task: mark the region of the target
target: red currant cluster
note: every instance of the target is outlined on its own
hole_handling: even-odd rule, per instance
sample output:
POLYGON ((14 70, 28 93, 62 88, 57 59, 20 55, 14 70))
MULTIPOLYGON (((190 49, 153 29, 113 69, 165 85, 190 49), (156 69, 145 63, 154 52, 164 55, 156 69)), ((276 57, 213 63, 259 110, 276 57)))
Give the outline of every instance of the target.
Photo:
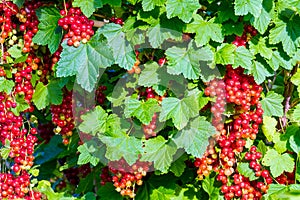
POLYGON ((122 18, 111 17, 110 21, 116 24, 123 25, 124 23, 122 18))
POLYGON ((142 125, 144 134, 146 139, 148 139, 152 137, 155 137, 156 135, 156 131, 155 133, 157 118, 158 117, 156 113, 155 113, 152 118, 151 122, 147 125, 144 124, 142 125))
POLYGON ((76 186, 79 184, 80 180, 81 179, 86 177, 91 171, 90 165, 89 164, 85 164, 78 167, 74 167, 67 169, 63 171, 65 177, 68 182, 73 185, 76 186))
POLYGON ((1 199, 7 199, 11 200, 14 199, 35 200, 41 199, 42 195, 38 192, 30 190, 30 175, 25 171, 23 171, 21 175, 16 177, 11 174, 5 173, 0 173, 0 195, 1 199))
POLYGON ((75 127, 74 122, 72 107, 72 92, 70 91, 65 90, 65 92, 63 98, 62 104, 58 105, 51 105, 52 118, 52 122, 57 126, 54 130, 54 132, 58 134, 58 133, 62 135, 63 139, 63 142, 66 146, 69 142, 69 141, 68 137, 72 136, 74 127, 75 127))
POLYGON ((257 30, 253 27, 250 25, 245 25, 244 27, 244 31, 242 35, 243 36, 236 36, 234 41, 232 43, 237 46, 246 46, 247 42, 252 38, 250 37, 253 37, 257 35, 257 30))
POLYGON ((278 177, 277 176, 276 180, 279 184, 283 184, 286 185, 295 184, 295 173, 296 167, 293 172, 285 172, 278 177))
POLYGON ((103 167, 101 171, 100 177, 101 181, 100 184, 103 185, 104 185, 108 182, 112 182, 112 178, 110 174, 109 167, 107 166, 105 167, 103 167))
POLYGON ((239 198, 244 199, 258 199, 267 191, 268 185, 272 183, 272 177, 266 175, 267 170, 262 168, 259 162, 262 156, 260 152, 256 152, 256 147, 251 147, 250 152, 245 154, 245 160, 249 162, 250 167, 255 173, 257 177, 263 177, 266 184, 257 186, 256 181, 250 181, 245 177, 238 173, 237 166, 237 162, 240 157, 240 153, 244 151, 247 137, 254 140, 258 132, 258 128, 262 121, 262 117, 263 111, 259 102, 262 87, 256 84, 253 77, 243 74, 243 68, 233 69, 229 64, 226 68, 226 76, 221 80, 212 80, 205 90, 205 94, 215 99, 215 103, 211 107, 211 111, 213 115, 212 122, 219 134, 215 136, 216 144, 211 143, 203 157, 195 160, 195 166, 199 168, 197 172, 199 179, 203 179, 204 176, 208 176, 213 169, 217 174, 217 180, 222 182, 223 186, 221 191, 224 195, 225 199, 239 198), (231 104, 230 109, 234 116, 229 123, 224 123, 224 114, 226 103, 231 104), (215 148, 219 150, 219 154, 215 153, 215 148), (231 179, 231 175, 238 178, 231 179), (239 184, 243 182, 243 187, 239 184))
POLYGON ((109 171, 113 174, 112 179, 117 192, 118 191, 123 196, 129 196, 130 198, 134 198, 136 194, 136 186, 139 186, 143 184, 142 178, 146 175, 149 170, 152 163, 148 162, 144 162, 138 161, 134 164, 130 166, 124 159, 122 159, 118 161, 113 161, 108 164, 109 168, 109 171))
MULTIPOLYGON (((7 38, 12 37, 13 34, 16 34, 16 30, 17 26, 18 25, 13 22, 13 19, 19 11, 18 7, 12 2, 10 1, 5 1, 2 3, 0 3, 0 11, 1 15, 0 16, 1 34, 0 43, 3 44, 7 38)), ((9 42, 10 46, 12 46, 17 39, 16 39, 9 42)))
POLYGON ((80 41, 83 43, 87 43, 94 34, 94 32, 93 28, 94 22, 93 20, 89 20, 82 12, 79 8, 74 8, 69 5, 71 4, 66 3, 65 5, 66 9, 61 10, 60 13, 63 18, 59 19, 58 21, 58 25, 62 27, 67 32, 64 36, 64 39, 67 39, 67 44, 70 46, 78 47, 80 45, 80 41))
POLYGON ((107 87, 103 85, 104 86, 99 86, 96 91, 96 99, 97 103, 101 104, 100 105, 104 104, 105 100, 106 100, 106 96, 103 92, 107 90, 107 87))
POLYGON ((24 33, 23 37, 24 41, 24 45, 23 49, 22 49, 24 53, 28 53, 34 45, 32 41, 33 36, 38 32, 38 26, 39 22, 37 17, 36 14, 36 9, 40 7, 42 4, 42 2, 38 2, 26 1, 24 4, 24 8, 22 8, 21 7, 20 12, 17 16, 18 17, 20 22, 24 22, 19 26, 19 30, 24 33))

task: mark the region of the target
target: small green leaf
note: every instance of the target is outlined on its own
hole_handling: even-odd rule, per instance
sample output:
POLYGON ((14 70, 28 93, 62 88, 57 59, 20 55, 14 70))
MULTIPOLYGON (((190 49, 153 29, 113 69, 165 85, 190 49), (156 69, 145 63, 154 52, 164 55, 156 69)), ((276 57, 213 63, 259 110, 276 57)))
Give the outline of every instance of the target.
POLYGON ((188 156, 185 154, 182 156, 174 162, 172 164, 170 168, 170 171, 173 172, 176 177, 180 177, 183 173, 186 167, 185 161, 188 159, 188 156))
POLYGON ((291 136, 289 140, 290 146, 295 153, 299 155, 300 153, 300 132, 298 127, 298 131, 295 134, 291 136))
POLYGON ((204 117, 198 117, 189 123, 191 124, 185 128, 177 134, 174 136, 174 140, 173 140, 179 148, 184 148, 187 153, 192 155, 195 157, 202 157, 206 150, 208 145, 209 145, 209 137, 216 133, 216 132, 215 128, 210 124, 212 123, 207 122, 204 117))
POLYGON ((30 104, 29 106, 28 102, 25 101, 25 96, 23 95, 17 95, 15 98, 17 105, 17 107, 16 108, 12 108, 12 112, 16 115, 19 116, 20 113, 28 109, 29 107, 30 109, 30 104))
POLYGON ((15 58, 14 64, 15 63, 25 62, 27 58, 28 55, 24 55, 22 52, 22 49, 17 45, 15 45, 11 47, 7 50, 8 52, 11 56, 11 57, 15 58))
POLYGON ((0 78, 0 92, 4 92, 8 94, 11 93, 12 90, 15 85, 14 81, 10 80, 5 79, 7 78, 1 77, 0 78))
POLYGON ((293 66, 292 66, 291 62, 286 60, 282 57, 278 51, 273 51, 272 54, 271 58, 268 60, 267 61, 269 65, 273 70, 277 70, 280 67, 285 68, 283 69, 291 70, 293 66))
POLYGON ((99 163, 100 159, 94 155, 100 150, 97 147, 96 149, 97 145, 96 142, 92 140, 91 140, 79 146, 78 149, 78 150, 80 153, 77 164, 81 165, 85 164, 90 163, 94 166, 95 166, 99 163))
POLYGON ((176 128, 180 130, 184 128, 187 124, 191 118, 193 118, 197 116, 199 112, 199 104, 198 102, 199 92, 194 92, 194 93, 180 100, 180 99, 173 97, 168 97, 163 99, 162 104, 162 111, 159 118, 160 121, 165 121, 171 118, 176 128))
POLYGON ((186 31, 186 32, 191 33, 196 33, 195 40, 198 47, 201 46, 206 45, 211 40, 215 41, 220 43, 223 42, 224 38, 222 34, 222 31, 221 24, 214 23, 214 18, 210 19, 209 21, 205 21, 200 15, 194 13, 193 18, 194 19, 192 23, 187 24, 186 31))
POLYGON ((23 5, 25 0, 13 0, 14 5, 15 3, 20 9, 23 5))
POLYGON ((149 124, 151 121, 154 114, 155 113, 160 111, 161 109, 156 99, 148 99, 147 101, 143 102, 136 99, 128 98, 125 102, 125 108, 124 113, 126 118, 133 116, 137 117, 143 124, 149 124))
POLYGON ((145 141, 145 145, 143 149, 144 150, 144 154, 142 154, 142 156, 141 161, 145 161, 154 162, 154 169, 159 170, 163 173, 167 173, 170 166, 173 161, 173 157, 175 154, 177 150, 177 148, 174 142, 168 142, 161 136, 157 136, 159 137, 152 138, 145 141))
POLYGON ((293 111, 292 116, 293 121, 298 122, 300 122, 300 104, 298 104, 293 111))
POLYGON ((234 64, 235 54, 236 46, 232 44, 225 44, 225 43, 220 46, 217 47, 217 51, 215 55, 215 62, 218 64, 224 64, 222 65, 230 64, 234 64))
POLYGON ((63 98, 63 94, 62 90, 59 85, 59 82, 57 81, 50 81, 46 86, 41 82, 40 82, 36 85, 34 94, 33 95, 32 100, 38 109, 43 109, 47 106, 51 104, 58 105, 62 103, 63 98))
POLYGON ((127 162, 130 165, 134 164, 139 157, 140 154, 143 150, 142 146, 143 146, 141 140, 131 136, 128 136, 124 133, 119 133, 119 135, 113 137, 100 135, 99 138, 107 147, 107 150, 105 155, 108 160, 110 161, 114 161, 119 160, 123 157, 127 162))
POLYGON ((249 13, 256 17, 259 17, 260 14, 262 9, 262 0, 235 0, 234 5, 235 14, 238 15, 247 15, 249 13))
POLYGON ((37 10, 37 14, 39 21, 38 29, 39 29, 35 36, 33 37, 32 41, 37 44, 42 45, 48 45, 49 51, 53 54, 58 48, 61 42, 62 36, 63 36, 63 32, 62 28, 58 25, 58 21, 61 17, 61 16, 58 9, 54 7, 41 7, 41 8, 37 10))
POLYGON ((186 23, 189 23, 191 20, 193 15, 200 7, 200 5, 198 1, 188 0, 184 1, 180 0, 167 0, 166 4, 167 16, 169 19, 173 17, 177 17, 186 23))
POLYGON ((163 6, 166 0, 142 0, 142 6, 144 11, 150 11, 154 9, 156 5, 157 6, 163 6))
POLYGON ((205 192, 207 192, 210 198, 208 199, 215 200, 219 200, 223 199, 220 195, 220 187, 217 187, 213 184, 215 184, 215 177, 213 177, 207 176, 202 182, 202 186, 205 192))
POLYGON ((260 62, 256 61, 254 61, 252 66, 251 73, 254 77, 255 82, 258 84, 259 84, 263 83, 266 79, 266 77, 268 77, 274 75, 270 73, 260 62))
POLYGON ((81 118, 83 121, 79 126, 79 130, 85 132, 85 133, 89 133, 93 135, 95 135, 98 133, 104 133, 106 129, 106 124, 108 115, 104 109, 100 106, 96 106, 95 109, 81 116, 81 118))
POLYGON ((193 47, 192 42, 191 42, 188 48, 188 49, 176 47, 176 46, 170 48, 166 50, 166 54, 168 62, 168 73, 178 75, 182 73, 185 78, 190 79, 198 79, 200 74, 200 61, 211 61, 213 58, 213 53, 209 47, 205 47, 197 49, 193 47))
POLYGON ((249 178, 250 182, 251 181, 258 179, 260 177, 255 176, 255 171, 254 173, 253 169, 250 168, 249 163, 247 163, 241 162, 240 164, 239 162, 237 169, 240 174, 245 176, 245 177, 249 178))
POLYGON ((88 18, 94 13, 96 9, 104 7, 103 6, 102 0, 74 0, 72 3, 73 6, 75 7, 79 7, 85 16, 88 18))
POLYGON ((165 188, 162 186, 161 186, 158 188, 153 190, 150 196, 150 199, 160 200, 164 200, 169 199, 175 195, 175 190, 171 189, 165 188))
POLYGON ((264 116, 274 116, 279 117, 283 116, 283 107, 282 103, 284 99, 284 98, 282 95, 278 94, 273 91, 271 91, 267 93, 266 97, 262 100, 261 99, 262 108, 264 111, 264 116))
POLYGON ((146 87, 150 87, 159 82, 159 75, 157 71, 160 67, 159 66, 156 62, 150 62, 152 63, 147 63, 143 66, 146 67, 142 71, 139 78, 138 83, 140 85, 146 87))
POLYGON ((270 170, 272 175, 275 177, 277 177, 285 171, 288 172, 292 172, 294 169, 294 160, 288 153, 280 154, 275 150, 273 149, 269 149, 264 157, 262 161, 263 165, 268 166, 270 166, 270 170))
POLYGON ((130 70, 133 66, 136 60, 136 58, 133 49, 128 43, 126 40, 125 34, 122 30, 122 28, 119 24, 110 23, 100 28, 102 29, 98 29, 98 33, 102 34, 106 37, 108 42, 106 45, 107 45, 111 48, 113 52, 113 56, 116 64, 125 69, 130 70))
POLYGON ((263 121, 262 130, 264 134, 269 142, 273 142, 273 135, 275 134, 276 130, 277 120, 275 118, 267 116, 263 116, 263 121))
POLYGON ((249 41, 249 44, 250 50, 254 55, 259 54, 263 57, 269 59, 271 59, 273 53, 272 49, 267 47, 266 44, 265 38, 264 37, 260 37, 259 40, 258 40, 254 38, 249 41))
POLYGON ((263 0, 262 8, 261 11, 258 16, 255 17, 254 20, 253 24, 256 29, 257 29, 259 33, 264 34, 268 27, 271 21, 273 12, 274 12, 274 4, 272 0, 263 0))
POLYGON ((8 158, 10 153, 10 147, 1 147, 0 150, 0 154, 2 159, 4 159, 4 160, 8 158))
POLYGON ((237 68, 237 67, 241 66, 245 69, 251 70, 252 66, 252 61, 254 56, 252 54, 249 50, 242 46, 238 47, 237 47, 234 54, 234 59, 233 68, 237 68))

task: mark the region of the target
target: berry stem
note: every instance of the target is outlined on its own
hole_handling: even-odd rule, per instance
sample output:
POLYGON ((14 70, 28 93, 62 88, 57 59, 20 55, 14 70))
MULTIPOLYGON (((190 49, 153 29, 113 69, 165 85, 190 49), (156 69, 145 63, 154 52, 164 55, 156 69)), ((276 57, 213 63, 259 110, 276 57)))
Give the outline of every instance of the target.
POLYGON ((92 26, 99 28, 103 27, 106 23, 102 21, 94 20, 92 21, 94 21, 94 25, 92 26))

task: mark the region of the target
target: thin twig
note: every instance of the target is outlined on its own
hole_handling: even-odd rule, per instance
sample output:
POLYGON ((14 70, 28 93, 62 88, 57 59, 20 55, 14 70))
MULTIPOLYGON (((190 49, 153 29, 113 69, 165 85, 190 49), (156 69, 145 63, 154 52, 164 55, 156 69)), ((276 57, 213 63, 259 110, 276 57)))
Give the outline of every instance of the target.
POLYGON ((104 26, 106 23, 102 21, 94 20, 92 21, 94 21, 94 25, 92 26, 100 28, 104 26))

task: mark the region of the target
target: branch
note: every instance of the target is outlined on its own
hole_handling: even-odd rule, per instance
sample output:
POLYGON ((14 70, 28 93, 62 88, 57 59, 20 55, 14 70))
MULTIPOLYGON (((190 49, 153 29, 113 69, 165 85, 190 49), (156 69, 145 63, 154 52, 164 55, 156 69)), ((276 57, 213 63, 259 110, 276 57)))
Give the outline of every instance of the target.
POLYGON ((92 21, 94 21, 94 25, 92 26, 100 28, 104 26, 106 23, 107 25, 107 22, 95 20, 92 21))

